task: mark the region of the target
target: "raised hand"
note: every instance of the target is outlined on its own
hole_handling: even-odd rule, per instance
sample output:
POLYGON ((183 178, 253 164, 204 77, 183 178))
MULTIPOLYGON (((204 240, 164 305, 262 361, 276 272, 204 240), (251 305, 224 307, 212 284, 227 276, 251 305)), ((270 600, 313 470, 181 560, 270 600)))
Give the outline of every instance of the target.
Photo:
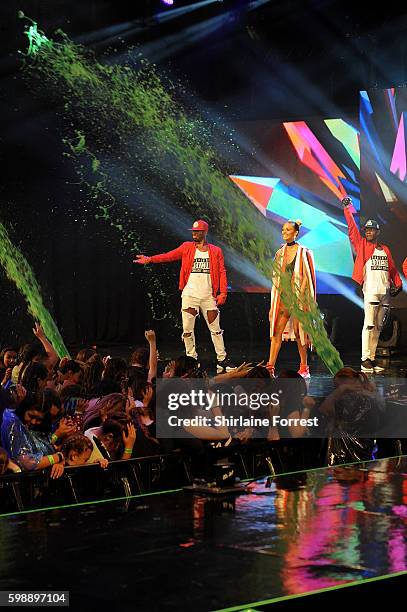
POLYGON ((227 374, 232 374, 233 376, 231 377, 244 377, 252 368, 253 370, 253 364, 250 362, 244 362, 236 368, 227 374))
POLYGON ((175 362, 173 359, 166 367, 164 372, 163 374, 163 378, 171 378, 174 376, 175 366, 175 362))
POLYGON ((0 384, 3 385, 5 385, 11 378, 12 372, 12 368, 7 368, 5 372, 4 377, 0 384))
POLYGON ((125 448, 131 448, 133 447, 136 440, 136 430, 134 424, 130 421, 126 426, 124 430, 122 435, 125 446, 125 448))
POLYGON ((35 336, 40 340, 46 338, 45 334, 40 324, 41 323, 35 322, 35 324, 33 330, 32 330, 35 336))
POLYGON ((145 333, 145 337, 149 343, 155 342, 156 340, 156 335, 154 330, 146 330, 145 333))
POLYGON ((149 263, 151 258, 144 255, 136 255, 136 259, 133 260, 133 263, 135 263, 144 265, 149 263))
POLYGON ((153 395, 153 388, 150 384, 143 392, 142 390, 142 399, 144 407, 147 408, 149 405, 152 399, 153 395))
POLYGON ((69 361, 69 357, 65 356, 63 357, 62 357, 59 363, 59 365, 58 369, 61 370, 65 364, 69 361))
POLYGON ((215 380, 223 380, 233 378, 241 378, 246 376, 254 366, 251 362, 243 362, 242 364, 230 371, 215 375, 215 380))
POLYGON ((76 432, 76 427, 71 418, 62 418, 56 431, 55 430, 55 434, 59 439, 76 432))

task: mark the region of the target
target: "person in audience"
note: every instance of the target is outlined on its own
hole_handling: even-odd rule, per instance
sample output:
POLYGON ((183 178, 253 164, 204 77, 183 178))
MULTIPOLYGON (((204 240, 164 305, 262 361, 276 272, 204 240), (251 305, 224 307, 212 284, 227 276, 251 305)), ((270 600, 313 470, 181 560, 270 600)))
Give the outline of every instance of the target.
POLYGON ((126 415, 122 415, 120 419, 117 414, 115 419, 111 418, 104 421, 102 425, 98 428, 87 429, 84 435, 90 439, 93 446, 93 450, 89 460, 91 462, 95 462, 100 460, 100 458, 105 458, 109 460, 116 460, 120 459, 125 460, 131 459, 133 454, 133 449, 137 435, 134 424, 128 419, 126 415))
MULTIPOLYGON (((60 448, 65 458, 65 462, 67 466, 76 466, 93 463, 90 460, 93 450, 93 445, 91 440, 86 436, 80 433, 69 436, 60 448)), ((98 462, 104 468, 108 467, 108 459, 101 457, 98 462)))
POLYGON ((26 368, 33 362, 40 363, 46 358, 46 354, 42 346, 38 341, 33 343, 23 345, 20 350, 17 359, 17 363, 13 368, 11 377, 12 383, 16 384, 20 382, 23 374, 26 368))
POLYGON ((84 348, 79 351, 78 352, 75 358, 75 360, 81 362, 79 363, 85 364, 90 360, 99 355, 97 352, 96 348, 92 347, 90 348, 84 348))
POLYGON ((153 330, 146 330, 145 336, 149 344, 149 350, 145 347, 139 347, 132 353, 128 370, 129 385, 132 385, 135 379, 147 380, 148 382, 152 382, 157 376, 157 358, 156 335, 153 330))
POLYGON ((31 394, 27 394, 25 398, 21 401, 15 410, 6 409, 3 414, 1 429, 1 442, 11 459, 17 463, 24 470, 32 470, 43 469, 51 467, 51 478, 57 478, 63 474, 64 457, 57 449, 56 445, 66 436, 74 431, 72 424, 69 420, 62 420, 54 434, 49 430, 45 432, 41 430, 46 414, 44 406, 39 403, 37 398, 31 394))
MULTIPOLYGON (((234 392, 243 392, 249 394, 259 394, 266 393, 270 394, 273 387, 270 373, 268 369, 261 363, 251 368, 248 372, 243 372, 239 377, 243 379, 240 385, 234 387, 234 392)), ((257 427, 236 427, 233 432, 232 435, 235 440, 239 440, 241 443, 246 444, 255 437, 258 438, 266 438, 268 434, 268 429, 257 427)), ((264 418, 266 421, 269 416, 270 407, 262 406, 255 411, 255 418, 264 418)), ((243 416, 250 416, 251 410, 244 409, 240 409, 239 413, 243 416)), ((236 409, 233 411, 238 415, 238 410, 236 409)))
MULTIPOLYGON (((104 369, 104 365, 102 359, 98 353, 94 353, 86 362, 83 367, 83 373, 82 384, 84 395, 88 400, 92 394, 95 387, 100 384, 102 377, 104 369)), ((120 387, 121 386, 117 385, 117 390, 120 391, 120 387)))
POLYGON ((12 376, 12 382, 17 383, 21 382, 24 373, 29 364, 33 362, 39 362, 44 364, 51 373, 58 360, 58 356, 54 348, 47 338, 41 326, 37 322, 32 330, 37 339, 37 342, 31 344, 27 344, 22 347, 19 363, 13 367, 12 376))
POLYGON ((135 379, 132 384, 139 389, 139 395, 142 401, 134 401, 127 404, 126 412, 132 420, 137 430, 137 436, 133 451, 133 456, 146 456, 155 455, 160 453, 160 447, 159 442, 156 438, 155 392, 153 387, 150 383, 146 382, 144 388, 140 388, 140 380, 135 379))
POLYGON ((318 410, 327 417, 328 425, 328 436, 327 461, 328 465, 367 460, 375 458, 376 446, 375 439, 384 422, 384 414, 385 406, 374 385, 363 372, 358 372, 351 368, 343 368, 336 373, 334 380, 334 391, 326 397, 318 410))
POLYGON ((114 357, 106 360, 105 368, 102 376, 103 380, 109 380, 114 382, 118 384, 122 392, 126 386, 127 388, 127 366, 126 361, 122 358, 118 357, 114 357))
POLYGON ((80 385, 82 380, 83 374, 82 366, 78 361, 72 360, 68 360, 60 367, 60 371, 62 379, 62 387, 67 387, 73 385, 80 385))
POLYGON ((11 380, 12 372, 13 368, 16 364, 17 356, 17 352, 15 348, 10 346, 7 346, 1 350, 0 355, 0 386, 6 386, 11 380))
POLYGON ((50 430, 54 431, 57 428, 60 421, 64 416, 71 416, 66 414, 59 394, 51 388, 46 388, 38 394, 38 401, 44 410, 45 416, 43 423, 43 425, 46 431, 50 430))
POLYGON ((83 416, 83 426, 85 430, 94 427, 98 427, 107 419, 116 414, 126 415, 127 398, 124 394, 116 393, 112 393, 102 397, 93 403, 89 402, 83 416))
POLYGON ((196 374, 199 369, 199 365, 198 360, 194 358, 186 355, 182 355, 176 359, 171 361, 166 367, 163 377, 166 378, 187 378, 192 377, 196 374))
POLYGON ((319 410, 321 413, 328 417, 335 417, 335 405, 336 401, 348 393, 362 392, 375 393, 376 389, 374 384, 367 376, 364 372, 358 371, 350 367, 342 367, 335 375, 333 379, 334 391, 328 395, 320 405, 319 410))
POLYGON ((83 389, 81 385, 69 385, 61 388, 58 393, 65 407, 67 402, 71 401, 71 400, 80 398, 85 400, 83 389))
POLYGON ((296 438, 301 438, 307 435, 308 431, 308 427, 295 422, 295 419, 309 419, 315 404, 314 400, 307 394, 307 386, 303 376, 292 370, 282 370, 276 380, 276 391, 279 395, 279 402, 277 406, 271 408, 271 416, 279 415, 281 419, 287 419, 292 421, 292 424, 274 426, 269 433, 269 440, 276 440, 296 438))
POLYGON ((35 394, 44 390, 47 385, 49 377, 49 372, 47 368, 44 363, 32 362, 25 368, 21 379, 21 383, 28 393, 35 394))
POLYGON ((147 379, 149 356, 149 351, 147 347, 141 346, 133 351, 130 357, 129 365, 128 370, 130 382, 134 377, 138 377, 139 375, 143 378, 147 379))

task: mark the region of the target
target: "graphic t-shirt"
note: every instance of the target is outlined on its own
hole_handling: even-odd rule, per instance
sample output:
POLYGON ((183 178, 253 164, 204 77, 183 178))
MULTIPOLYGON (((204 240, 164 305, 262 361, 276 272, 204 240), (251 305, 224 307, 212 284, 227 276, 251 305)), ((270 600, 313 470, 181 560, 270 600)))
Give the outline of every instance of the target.
POLYGON ((195 256, 190 276, 186 285, 183 291, 183 295, 187 295, 199 298, 205 298, 212 295, 212 286, 210 274, 210 270, 209 251, 204 252, 196 249, 195 256))
POLYGON ((375 248, 375 249, 370 259, 365 263, 363 293, 371 295, 382 295, 386 293, 390 285, 389 280, 389 265, 386 251, 375 248))

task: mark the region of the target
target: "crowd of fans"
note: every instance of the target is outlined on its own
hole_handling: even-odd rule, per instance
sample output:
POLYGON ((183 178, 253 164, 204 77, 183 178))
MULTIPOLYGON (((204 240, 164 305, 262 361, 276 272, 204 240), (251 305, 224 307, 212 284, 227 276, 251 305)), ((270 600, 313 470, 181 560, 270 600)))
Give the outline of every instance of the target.
MULTIPOLYGON (((262 363, 256 365, 244 363, 233 371, 208 378, 194 358, 183 356, 168 363, 160 377, 167 379, 182 379, 185 385, 195 378, 203 378, 207 386, 236 391, 237 379, 241 393, 247 379, 260 392, 265 385, 273 385, 279 396, 279 404, 263 409, 263 415, 297 419, 295 423, 263 427, 259 441, 259 431, 252 427, 202 424, 184 426, 184 436, 159 438, 156 431, 157 411, 166 409, 156 401, 157 368, 158 364, 155 332, 145 331, 146 345, 135 349, 128 361, 119 357, 102 357, 95 348, 83 348, 74 358, 60 358, 37 323, 33 331, 37 340, 20 348, 5 346, 0 353, 0 422, 1 426, 0 475, 16 472, 48 469, 52 478, 59 478, 66 467, 97 463, 104 469, 112 461, 183 451, 193 457, 195 475, 203 476, 206 449, 216 447, 227 448, 260 443, 284 447, 286 457, 285 470, 293 470, 311 466, 300 462, 301 444, 308 443, 311 436, 308 427, 297 420, 317 415, 325 424, 328 443, 321 464, 370 459, 374 454, 374 440, 365 437, 366 431, 379 428, 382 410, 373 386, 366 375, 346 367, 335 375, 333 382, 333 392, 321 402, 309 396, 305 380, 295 372, 285 370, 274 380, 262 363)), ((222 405, 214 405, 211 415, 222 415, 222 405)))

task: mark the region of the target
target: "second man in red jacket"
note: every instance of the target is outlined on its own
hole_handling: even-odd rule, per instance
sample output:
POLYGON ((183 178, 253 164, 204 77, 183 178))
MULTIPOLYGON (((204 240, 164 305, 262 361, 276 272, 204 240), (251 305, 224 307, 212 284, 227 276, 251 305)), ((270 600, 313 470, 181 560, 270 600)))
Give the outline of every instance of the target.
POLYGON ((356 256, 352 278, 362 287, 364 298, 364 308, 365 314, 362 335, 362 345, 361 370, 365 372, 379 372, 385 370, 375 362, 376 349, 385 314, 389 306, 389 297, 397 295, 402 289, 402 282, 398 273, 389 248, 385 245, 378 242, 380 230, 378 222, 371 219, 365 223, 364 228, 365 238, 361 235, 353 217, 355 211, 351 198, 347 197, 342 200, 344 207, 345 218, 347 222, 350 240, 355 250, 356 256))

